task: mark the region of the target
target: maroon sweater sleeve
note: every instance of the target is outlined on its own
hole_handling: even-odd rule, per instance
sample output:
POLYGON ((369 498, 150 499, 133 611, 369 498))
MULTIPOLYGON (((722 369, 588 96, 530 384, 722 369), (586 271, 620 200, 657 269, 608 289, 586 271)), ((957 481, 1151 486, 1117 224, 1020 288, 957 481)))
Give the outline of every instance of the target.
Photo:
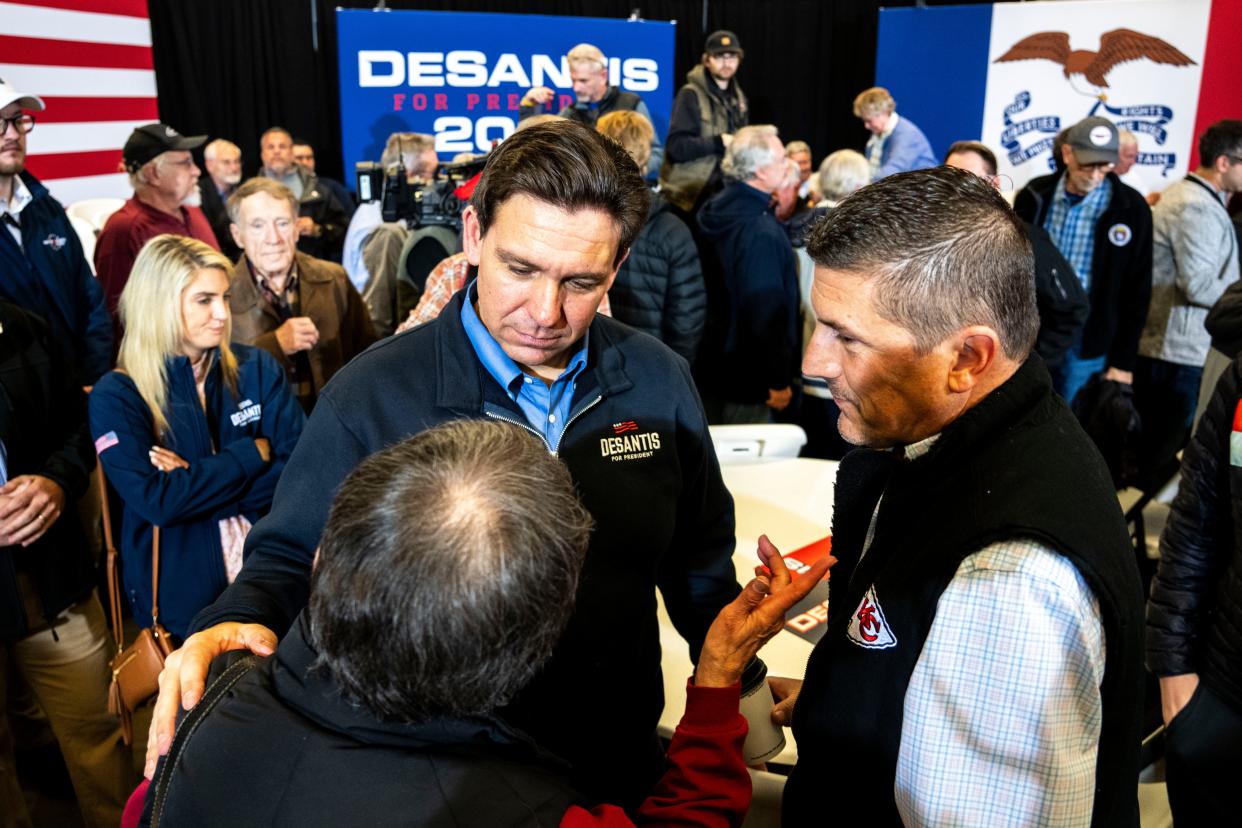
POLYGON ((619 806, 599 805, 589 809, 573 805, 564 815, 560 828, 621 828, 636 825, 684 826, 698 828, 741 825, 751 801, 751 781, 742 757, 742 748, 747 732, 747 721, 738 713, 740 685, 724 688, 701 688, 688 681, 686 711, 674 734, 667 757, 669 766, 652 793, 639 808, 637 823, 632 822, 619 806))

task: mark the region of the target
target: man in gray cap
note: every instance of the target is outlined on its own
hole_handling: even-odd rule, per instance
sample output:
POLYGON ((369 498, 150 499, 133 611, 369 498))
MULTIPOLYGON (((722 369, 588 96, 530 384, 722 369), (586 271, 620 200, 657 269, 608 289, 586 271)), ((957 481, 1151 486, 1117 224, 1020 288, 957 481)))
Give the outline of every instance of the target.
POLYGON ((718 166, 735 132, 749 123, 748 100, 735 79, 744 53, 736 34, 722 30, 713 33, 707 38, 701 63, 687 73, 686 83, 677 94, 671 115, 664 164, 660 172, 661 191, 675 206, 688 213, 723 185, 718 166))
POLYGON ((1069 350, 1062 365, 1052 369, 1055 389, 1069 402, 1093 375, 1104 371, 1105 379, 1131 384, 1140 337, 1146 320, 1152 280, 1152 216, 1146 201, 1137 191, 1123 183, 1113 171, 1119 157, 1119 130, 1105 118, 1089 117, 1068 128, 1060 153, 1066 169, 1031 180, 1017 196, 1013 209, 1025 220, 1043 227, 1075 270, 1090 298, 1091 310, 1080 337, 1069 350))
MULTIPOLYGON (((108 310, 115 318, 117 303, 138 252, 149 239, 164 233, 193 237, 219 251, 219 244, 208 220, 199 208, 201 196, 196 184, 201 174, 189 151, 203 144, 207 136, 184 136, 172 127, 159 122, 135 128, 123 148, 123 168, 129 175, 135 193, 107 222, 100 234, 95 253, 96 270, 107 300, 108 310)), ((120 328, 118 322, 114 326, 117 346, 120 341, 120 328)))

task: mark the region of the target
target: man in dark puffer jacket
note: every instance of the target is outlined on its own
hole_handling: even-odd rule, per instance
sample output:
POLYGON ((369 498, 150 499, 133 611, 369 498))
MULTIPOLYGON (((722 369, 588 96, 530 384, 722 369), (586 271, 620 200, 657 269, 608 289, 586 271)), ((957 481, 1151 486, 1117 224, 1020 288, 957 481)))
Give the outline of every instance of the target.
MULTIPOLYGON (((658 191, 652 197, 647 220, 619 271, 609 294, 614 317, 634 328, 657 337, 689 362, 693 363, 701 337, 706 316, 706 296, 698 252, 689 229, 658 191)), ((644 170, 651 152, 654 131, 649 121, 637 112, 621 111, 602 115, 596 127, 598 131, 620 144, 634 160, 640 170, 644 170)))
POLYGON ((1242 762, 1242 490, 1242 445, 1233 441, 1242 427, 1242 364, 1235 360, 1222 376, 1184 456, 1179 491, 1160 542, 1160 560, 1147 609, 1146 661, 1150 670, 1160 677, 1162 711, 1166 726, 1167 792, 1177 825, 1231 825, 1242 802, 1235 781, 1242 762))

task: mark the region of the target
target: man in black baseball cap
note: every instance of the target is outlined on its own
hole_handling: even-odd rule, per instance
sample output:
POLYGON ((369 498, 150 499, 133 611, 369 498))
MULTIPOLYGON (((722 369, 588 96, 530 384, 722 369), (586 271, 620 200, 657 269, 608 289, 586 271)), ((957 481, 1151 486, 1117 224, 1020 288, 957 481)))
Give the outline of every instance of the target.
POLYGON ((119 347, 121 329, 116 316, 117 303, 138 252, 148 240, 164 232, 196 238, 219 250, 219 244, 209 222, 200 209, 201 195, 197 183, 201 173, 189 151, 204 144, 208 136, 185 136, 167 124, 153 123, 134 128, 122 151, 122 165, 134 189, 134 194, 121 209, 111 216, 101 232, 95 252, 96 272, 105 293, 108 309, 113 316, 115 347, 119 347))
POLYGON ((749 123, 747 99, 734 78, 739 68, 744 52, 735 33, 720 29, 707 37, 701 63, 690 71, 674 102, 670 123, 664 164, 660 174, 661 192, 678 208, 688 214, 722 186, 718 164, 734 133, 749 123))
POLYGON ((136 173, 142 166, 168 151, 188 151, 201 146, 206 140, 208 136, 184 136, 172 127, 161 123, 153 123, 136 128, 128 138, 123 151, 123 160, 127 172, 136 173))

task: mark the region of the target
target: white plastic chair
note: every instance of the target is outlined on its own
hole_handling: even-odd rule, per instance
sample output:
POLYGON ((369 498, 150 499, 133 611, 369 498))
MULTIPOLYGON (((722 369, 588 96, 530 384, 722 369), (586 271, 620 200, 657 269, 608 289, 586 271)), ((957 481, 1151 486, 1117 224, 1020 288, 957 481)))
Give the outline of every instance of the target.
POLYGON ((802 427, 790 424, 754 424, 750 425, 713 425, 709 427, 717 456, 721 464, 730 464, 754 462, 761 459, 780 458, 796 458, 808 439, 802 427))
POLYGON ((117 198, 97 198, 81 200, 70 205, 65 209, 71 219, 75 217, 80 219, 90 226, 97 237, 109 217, 124 205, 124 200, 117 198))
POLYGON ((83 249, 84 256, 93 273, 95 273, 93 257, 97 241, 97 231, 84 219, 70 214, 68 218, 71 226, 79 238, 83 249))

